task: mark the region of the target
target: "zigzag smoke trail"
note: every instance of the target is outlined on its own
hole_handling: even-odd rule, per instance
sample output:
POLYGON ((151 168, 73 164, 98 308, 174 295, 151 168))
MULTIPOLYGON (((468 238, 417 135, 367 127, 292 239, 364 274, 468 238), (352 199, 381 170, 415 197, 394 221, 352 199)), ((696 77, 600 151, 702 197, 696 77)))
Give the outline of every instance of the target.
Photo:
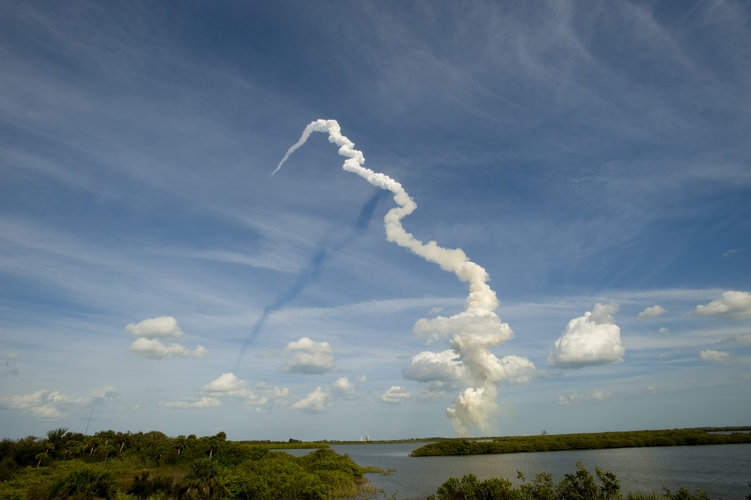
POLYGON ((444 270, 454 273, 459 280, 468 283, 469 291, 464 311, 449 317, 424 318, 416 321, 413 332, 432 341, 449 337, 451 349, 458 357, 464 382, 469 386, 459 393, 447 411, 457 435, 467 435, 474 425, 482 431, 490 430, 492 418, 497 412, 497 384, 522 369, 535 367, 530 361, 516 356, 508 356, 499 360, 488 348, 503 343, 513 336, 511 328, 499 318, 495 311, 499 304, 496 294, 487 283, 489 276, 484 268, 471 261, 461 249, 449 249, 441 247, 434 241, 424 243, 405 230, 401 221, 418 207, 399 182, 382 173, 375 172, 363 166, 365 159, 363 155, 347 137, 343 135, 337 121, 320 119, 310 123, 304 130, 298 142, 291 146, 271 175, 278 171, 294 151, 302 147, 313 132, 328 132, 328 140, 340 147, 338 153, 345 158, 342 169, 360 176, 373 185, 391 192, 397 206, 389 210, 383 219, 387 240, 408 249, 426 260, 437 264, 444 270))

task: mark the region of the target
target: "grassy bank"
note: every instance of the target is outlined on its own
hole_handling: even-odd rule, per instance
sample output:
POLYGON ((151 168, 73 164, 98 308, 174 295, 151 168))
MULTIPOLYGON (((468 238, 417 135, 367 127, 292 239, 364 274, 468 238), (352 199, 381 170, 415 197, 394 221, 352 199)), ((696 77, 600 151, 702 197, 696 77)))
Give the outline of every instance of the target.
POLYGON ((411 455, 416 457, 425 456, 468 455, 591 449, 697 445, 751 443, 751 428, 747 427, 717 429, 705 428, 611 432, 485 438, 476 440, 468 439, 448 439, 430 443, 413 451, 411 455))

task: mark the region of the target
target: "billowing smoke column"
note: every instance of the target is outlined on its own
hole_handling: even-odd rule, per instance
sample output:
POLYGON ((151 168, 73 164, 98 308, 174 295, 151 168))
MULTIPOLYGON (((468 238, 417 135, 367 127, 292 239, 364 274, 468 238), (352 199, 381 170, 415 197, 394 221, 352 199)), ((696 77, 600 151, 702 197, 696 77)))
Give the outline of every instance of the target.
POLYGON ((450 345, 462 364, 462 378, 470 386, 461 392, 447 411, 457 435, 467 435, 471 427, 476 427, 483 431, 490 429, 490 420, 496 411, 497 384, 502 380, 518 373, 520 369, 535 368, 528 360, 511 355, 500 361, 488 348, 500 344, 514 336, 511 328, 500 320, 495 311, 499 303, 495 293, 487 283, 489 277, 485 269, 470 260, 461 249, 448 249, 441 247, 434 241, 424 243, 405 230, 401 223, 402 219, 414 211, 418 206, 404 189, 401 184, 384 174, 375 172, 363 166, 365 160, 362 152, 354 148, 354 143, 341 134, 340 126, 336 121, 319 119, 309 124, 304 130, 298 142, 290 147, 272 174, 277 172, 293 152, 302 146, 313 132, 328 132, 329 141, 339 146, 338 154, 347 158, 342 165, 344 170, 357 174, 375 186, 390 191, 397 206, 389 210, 384 219, 386 239, 410 250, 428 261, 438 264, 443 270, 452 272, 462 281, 468 283, 469 289, 465 310, 453 316, 418 320, 414 326, 414 332, 433 341, 443 338, 450 338, 450 345))

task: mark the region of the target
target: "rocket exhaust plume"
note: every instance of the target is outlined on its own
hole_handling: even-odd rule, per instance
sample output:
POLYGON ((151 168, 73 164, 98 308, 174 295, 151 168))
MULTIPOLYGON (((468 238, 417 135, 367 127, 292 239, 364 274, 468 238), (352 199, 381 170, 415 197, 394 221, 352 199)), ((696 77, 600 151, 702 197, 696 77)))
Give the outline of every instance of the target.
POLYGON ((455 399, 447 412, 457 435, 467 435, 474 426, 481 431, 490 430, 492 418, 497 411, 497 384, 519 370, 519 359, 523 367, 535 367, 526 359, 510 355, 501 361, 488 348, 500 344, 514 336, 511 328, 499 318, 495 311, 499 304, 495 293, 488 284, 489 276, 485 269, 470 260, 461 249, 449 249, 439 246, 435 241, 423 242, 404 229, 401 221, 418 207, 399 182, 382 173, 375 172, 363 166, 365 159, 363 155, 347 137, 342 134, 338 121, 318 119, 306 127, 297 143, 291 146, 271 175, 276 174, 294 151, 302 147, 313 132, 326 132, 330 142, 339 146, 338 154, 346 158, 341 168, 360 176, 373 185, 391 192, 397 206, 389 210, 383 219, 387 240, 407 249, 426 260, 437 264, 445 271, 454 273, 459 280, 468 284, 469 290, 464 311, 449 317, 438 317, 418 320, 413 329, 414 333, 434 341, 449 338, 451 348, 457 355, 464 368, 464 381, 468 386, 455 399))

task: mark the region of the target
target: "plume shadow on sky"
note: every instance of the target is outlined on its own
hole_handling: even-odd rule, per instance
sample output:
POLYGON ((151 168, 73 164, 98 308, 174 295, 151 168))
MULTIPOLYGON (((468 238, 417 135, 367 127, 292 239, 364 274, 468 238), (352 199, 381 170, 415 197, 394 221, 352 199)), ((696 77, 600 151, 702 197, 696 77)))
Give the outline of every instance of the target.
POLYGON ((341 240, 335 240, 332 235, 338 231, 330 230, 319 242, 307 265, 298 273, 292 285, 277 296, 271 304, 265 307, 261 315, 251 328, 249 335, 245 338, 239 355, 234 367, 233 373, 237 373, 245 353, 251 342, 259 335, 268 319, 273 312, 281 309, 296 298, 310 284, 316 281, 320 275, 322 267, 331 251, 341 250, 353 242, 367 230, 379 204, 390 193, 378 187, 373 194, 362 206, 357 218, 351 226, 351 231, 341 240))

